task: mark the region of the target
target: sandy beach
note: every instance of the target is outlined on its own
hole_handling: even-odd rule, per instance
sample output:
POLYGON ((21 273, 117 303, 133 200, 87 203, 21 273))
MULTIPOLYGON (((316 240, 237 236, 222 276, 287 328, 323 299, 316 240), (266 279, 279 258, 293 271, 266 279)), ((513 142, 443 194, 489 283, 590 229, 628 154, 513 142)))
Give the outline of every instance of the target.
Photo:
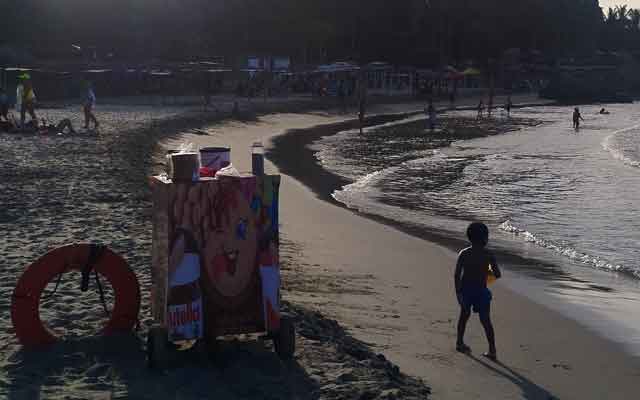
MULTIPOLYGON (((381 354, 348 333, 335 321, 299 305, 287 304, 285 308, 294 318, 299 331, 298 356, 292 363, 282 363, 273 352, 271 343, 257 342, 255 337, 241 337, 222 343, 213 360, 203 360, 199 354, 185 353, 175 356, 172 369, 164 373, 153 372, 146 367, 145 352, 146 331, 151 323, 149 305, 151 242, 150 200, 147 176, 165 167, 152 156, 163 152, 157 146, 158 141, 189 134, 203 136, 208 125, 221 118, 219 113, 203 113, 198 108, 119 105, 102 106, 99 115, 103 126, 98 133, 84 132, 76 135, 46 136, 3 134, 0 138, 3 153, 1 233, 5 239, 0 246, 3 276, 0 286, 2 307, 0 365, 0 398, 17 399, 106 399, 127 398, 144 399, 209 398, 213 397, 229 399, 266 398, 278 399, 357 398, 385 399, 402 398, 419 399, 428 397, 429 389, 422 381, 404 374, 381 354), (133 336, 106 338, 91 336, 101 329, 107 317, 94 287, 86 293, 79 292, 80 274, 65 274, 54 294, 55 281, 49 285, 41 303, 41 318, 64 340, 51 348, 29 350, 21 347, 14 336, 10 316, 11 294, 23 269, 51 249, 72 242, 101 242, 123 256, 137 275, 142 291, 140 327, 133 336)), ((77 111, 69 106, 38 110, 40 114, 51 120, 71 116, 76 127, 81 123, 77 111)), ((271 104, 264 106, 243 104, 243 121, 231 124, 254 124, 253 112, 267 112, 280 106, 271 104)), ((104 282, 108 309, 113 307, 112 289, 104 282)), ((295 245, 285 242, 283 251, 290 254, 295 245)), ((285 109, 295 109, 305 104, 282 104, 285 109)))
MULTIPOLYGON (((471 321, 467 340, 475 352, 469 357, 454 352, 456 312, 452 275, 456 254, 449 248, 410 235, 390 225, 377 222, 331 202, 327 192, 337 183, 320 175, 297 179, 285 173, 281 191, 281 219, 284 298, 299 327, 298 350, 294 363, 282 364, 267 345, 251 340, 225 342, 216 358, 208 362, 186 354, 165 374, 152 373, 145 368, 144 339, 149 324, 150 206, 146 175, 162 170, 162 148, 175 148, 186 141, 200 146, 231 145, 232 159, 239 170, 250 170, 250 144, 261 139, 270 148, 275 137, 293 130, 298 135, 310 134, 310 128, 344 123, 354 117, 325 111, 286 113, 291 107, 283 105, 244 120, 219 119, 193 109, 136 107, 128 114, 122 106, 103 109, 104 128, 99 136, 34 139, 2 136, 3 150, 12 156, 4 160, 2 234, 6 238, 1 247, 2 297, 0 397, 12 399, 152 398, 157 399, 195 398, 353 399, 486 399, 575 399, 630 399, 640 376, 640 361, 625 354, 622 349, 576 323, 496 283, 494 314, 501 363, 491 364, 476 356, 486 349, 478 320, 471 321), (11 292, 22 269, 49 249, 73 241, 102 241, 127 258, 139 279, 144 293, 140 332, 132 338, 84 338, 104 321, 102 307, 93 291, 79 297, 79 278, 71 276, 62 283, 56 300, 43 305, 43 316, 53 328, 71 338, 46 352, 22 350, 13 336, 9 314, 11 292)), ((421 103, 372 106, 371 114, 403 115, 422 111, 421 103)), ((63 109, 47 111, 52 118, 72 111, 63 109)), ((278 165, 266 162, 268 172, 279 172, 278 165)), ((305 169, 298 176, 318 172, 305 169)))
MULTIPOLYGON (((312 188, 285 176, 282 192, 282 229, 287 240, 293 243, 293 271, 284 281, 293 287, 286 295, 292 301, 312 306, 344 323, 350 332, 382 352, 405 372, 422 378, 432 387, 434 398, 456 399, 483 398, 573 399, 628 398, 636 386, 640 370, 640 360, 627 355, 621 348, 572 321, 497 284, 494 290, 494 315, 501 362, 495 365, 476 356, 487 349, 478 321, 472 321, 468 337, 475 354, 469 357, 456 353, 454 347, 457 312, 452 277, 456 254, 446 247, 425 241, 326 201, 327 193, 320 193, 323 182, 312 188)), ((251 124, 228 124, 210 127, 210 136, 181 138, 202 144, 232 145, 234 161, 242 171, 249 168, 249 145, 257 138, 269 143, 274 137, 288 130, 296 130, 303 136, 305 128, 342 122, 345 117, 331 114, 316 113, 303 115, 297 114, 271 115, 251 124)), ((405 105, 376 108, 378 113, 401 113, 417 110, 405 105)), ((278 171, 277 166, 270 164, 271 171, 278 171)))

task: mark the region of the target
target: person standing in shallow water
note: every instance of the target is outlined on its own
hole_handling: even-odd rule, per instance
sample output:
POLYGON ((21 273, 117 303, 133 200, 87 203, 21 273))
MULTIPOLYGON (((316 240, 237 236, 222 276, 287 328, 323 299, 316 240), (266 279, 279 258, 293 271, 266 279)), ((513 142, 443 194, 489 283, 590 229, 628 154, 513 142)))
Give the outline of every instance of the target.
POLYGON ((471 315, 472 311, 478 313, 480 320, 485 332, 489 346, 489 352, 482 354, 488 358, 495 361, 497 357, 494 329, 490 317, 490 307, 492 295, 487 286, 487 279, 492 272, 496 279, 501 278, 501 273, 494 255, 486 248, 489 237, 489 231, 486 225, 482 223, 476 222, 469 225, 467 229, 467 236, 472 245, 461 251, 458 258, 454 276, 454 280, 456 295, 460 308, 460 312, 457 329, 457 335, 456 350, 463 353, 468 353, 472 350, 463 342, 467 323, 471 315))
POLYGON ((580 125, 580 120, 584 121, 579 110, 580 109, 576 107, 574 110, 573 117, 573 127, 577 130, 579 129, 580 125))
POLYGON ((430 99, 427 107, 425 107, 425 112, 427 119, 427 129, 430 129, 432 132, 435 128, 436 122, 436 112, 432 99, 430 99))
POLYGON ((484 107, 484 103, 481 99, 477 107, 477 118, 479 119, 483 117, 484 107))
POLYGON ((359 130, 362 135, 365 122, 366 112, 366 103, 367 91, 366 82, 363 75, 359 78, 358 91, 358 110, 359 130))

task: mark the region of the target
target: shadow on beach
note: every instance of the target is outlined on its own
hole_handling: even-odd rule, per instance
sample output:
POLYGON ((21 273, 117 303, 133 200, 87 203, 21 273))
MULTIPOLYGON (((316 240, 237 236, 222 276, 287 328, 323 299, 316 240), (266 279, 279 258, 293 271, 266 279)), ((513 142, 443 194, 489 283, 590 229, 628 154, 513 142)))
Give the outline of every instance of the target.
POLYGON ((184 398, 216 398, 233 399, 248 398, 309 399, 317 398, 317 385, 296 361, 283 363, 272 350, 267 348, 260 342, 253 341, 247 342, 233 341, 220 346, 209 361, 191 352, 175 355, 171 369, 160 373, 148 369, 142 343, 136 336, 116 337, 97 337, 74 341, 66 341, 44 350, 21 350, 14 354, 7 369, 9 381, 7 399, 14 400, 62 397, 68 399, 105 398, 167 399, 184 398))
POLYGON ((522 390, 522 399, 531 400, 555 400, 558 398, 542 387, 531 381, 511 368, 509 367, 499 360, 494 363, 468 353, 468 357, 486 368, 497 375, 511 382, 522 390))
POLYGON ((160 372, 148 369, 142 340, 136 336, 91 337, 78 340, 63 341, 47 349, 31 350, 19 349, 8 358, 3 369, 7 373, 1 379, 0 397, 14 400, 47 398, 82 399, 183 399, 218 398, 231 400, 252 398, 259 399, 290 399, 351 398, 384 399, 398 398, 409 399, 427 399, 431 390, 423 381, 407 376, 381 354, 376 354, 371 347, 349 335, 336 321, 325 318, 318 312, 285 303, 285 308, 293 317, 298 330, 296 359, 289 361, 281 361, 267 342, 256 340, 251 336, 240 336, 230 340, 220 340, 208 358, 198 351, 171 352, 168 370, 160 372))

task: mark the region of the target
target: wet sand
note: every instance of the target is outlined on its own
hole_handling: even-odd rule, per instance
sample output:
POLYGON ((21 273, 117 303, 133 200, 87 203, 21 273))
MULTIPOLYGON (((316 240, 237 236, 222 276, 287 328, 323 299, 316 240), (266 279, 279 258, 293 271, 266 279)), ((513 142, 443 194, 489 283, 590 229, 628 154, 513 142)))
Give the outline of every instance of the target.
MULTIPOLYGON (((553 398, 624 399, 633 397, 640 372, 640 360, 626 354, 622 348, 593 333, 577 323, 508 289, 498 282, 493 288, 495 300, 493 310, 501 363, 489 363, 478 355, 487 349, 479 323, 475 318, 469 323, 468 342, 475 351, 471 357, 454 352, 455 328, 458 310, 453 293, 453 270, 456 254, 448 248, 410 235, 391 226, 381 224, 323 199, 328 198, 325 190, 335 184, 324 180, 327 176, 310 167, 308 162, 292 161, 289 166, 303 169, 298 180, 286 175, 282 187, 282 229, 284 237, 293 244, 289 250, 292 263, 285 271, 286 297, 296 303, 313 307, 343 323, 354 336, 370 344, 411 375, 422 377, 433 390, 435 398, 458 399, 482 398, 545 399, 553 398)), ((232 159, 240 169, 249 170, 249 146, 255 138, 268 142, 287 131, 295 130, 297 135, 313 134, 313 126, 341 123, 347 118, 336 114, 315 113, 270 115, 250 124, 220 124, 209 127, 209 136, 183 137, 205 145, 232 145, 232 159)), ((379 107, 374 111, 381 113, 403 113, 419 110, 415 105, 379 107)), ((303 152, 302 141, 287 150, 293 160, 299 160, 303 152)), ((267 163, 272 172, 279 170, 275 164, 267 163)))

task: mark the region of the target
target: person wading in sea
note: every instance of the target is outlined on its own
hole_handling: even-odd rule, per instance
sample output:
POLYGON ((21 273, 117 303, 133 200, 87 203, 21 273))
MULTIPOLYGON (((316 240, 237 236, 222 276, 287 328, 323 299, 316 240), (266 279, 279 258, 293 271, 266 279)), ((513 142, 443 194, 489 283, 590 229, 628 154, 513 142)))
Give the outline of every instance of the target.
POLYGON ((430 99, 428 105, 425 109, 425 113, 427 118, 427 128, 431 130, 432 132, 435 128, 436 122, 436 112, 432 99, 430 99))
POLYGON ((483 117, 484 107, 484 103, 481 99, 477 107, 477 119, 481 119, 483 117))
POLYGON ((366 104, 367 90, 366 85, 367 85, 366 81, 362 75, 359 80, 358 95, 358 112, 359 126, 360 132, 362 135, 365 120, 366 108, 366 104))
POLYGON ((512 109, 513 104, 511 98, 511 96, 509 96, 505 105, 505 109, 507 113, 507 116, 510 117, 511 107, 512 109))
POLYGON ((573 127, 577 130, 579 129, 581 120, 584 121, 579 110, 580 109, 576 107, 574 110, 573 117, 573 127))

